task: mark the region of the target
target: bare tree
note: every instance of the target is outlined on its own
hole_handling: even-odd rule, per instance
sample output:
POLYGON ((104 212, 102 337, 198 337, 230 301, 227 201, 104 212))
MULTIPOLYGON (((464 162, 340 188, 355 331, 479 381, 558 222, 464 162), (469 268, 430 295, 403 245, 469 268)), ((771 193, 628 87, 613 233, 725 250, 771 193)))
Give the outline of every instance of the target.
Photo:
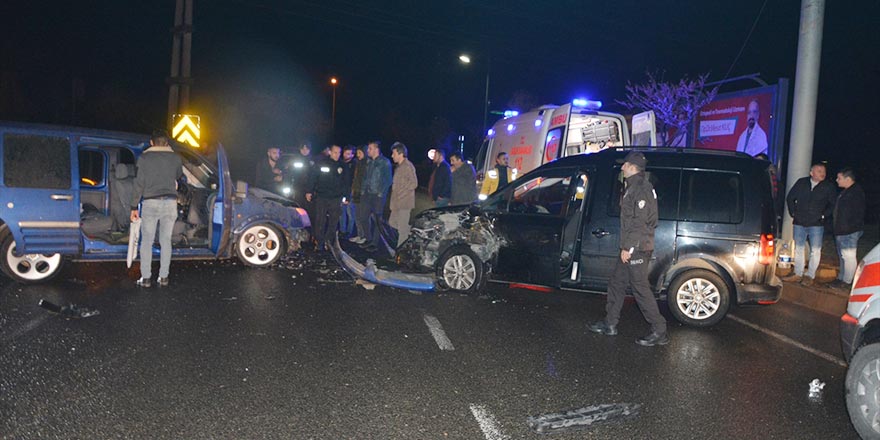
POLYGON ((626 83, 626 100, 617 100, 618 103, 631 110, 639 112, 653 110, 658 123, 657 129, 659 142, 661 146, 677 145, 686 135, 689 127, 700 108, 713 100, 717 93, 717 86, 706 92, 705 85, 708 74, 701 75, 694 79, 690 79, 686 76, 676 83, 664 82, 662 76, 658 81, 656 73, 646 72, 647 80, 640 84, 626 83), (669 133, 671 128, 675 128, 675 135, 670 139, 669 133))

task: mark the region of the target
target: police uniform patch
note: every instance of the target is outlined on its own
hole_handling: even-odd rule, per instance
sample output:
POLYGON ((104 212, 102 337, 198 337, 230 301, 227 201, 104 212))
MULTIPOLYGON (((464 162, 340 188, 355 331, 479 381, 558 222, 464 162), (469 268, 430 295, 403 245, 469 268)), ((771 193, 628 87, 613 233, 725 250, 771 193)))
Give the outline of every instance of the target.
POLYGON ((340 174, 344 173, 343 172, 343 168, 342 167, 338 167, 337 169, 337 173, 340 174))
POLYGON ((640 200, 638 203, 639 210, 644 208, 646 204, 645 200, 640 200))

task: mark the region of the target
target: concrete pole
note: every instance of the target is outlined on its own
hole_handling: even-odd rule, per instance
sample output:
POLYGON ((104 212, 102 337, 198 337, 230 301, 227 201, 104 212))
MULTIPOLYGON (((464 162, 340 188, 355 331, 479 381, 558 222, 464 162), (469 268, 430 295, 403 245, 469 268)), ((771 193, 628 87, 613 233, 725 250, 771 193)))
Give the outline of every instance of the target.
MULTIPOLYGON (((786 196, 797 179, 808 176, 812 158, 818 87, 824 16, 825 0, 802 0, 801 15, 792 118, 792 123, 786 182, 786 196)), ((792 220, 785 208, 782 235, 783 240, 788 241, 792 240, 792 220)))
POLYGON ((169 131, 173 122, 173 115, 177 113, 179 100, 179 84, 177 81, 180 71, 180 63, 181 35, 175 31, 181 27, 183 19, 183 4, 184 0, 177 0, 175 11, 174 27, 172 49, 170 78, 169 79, 169 93, 167 121, 169 131))
POLYGON ((185 29, 183 37, 182 72, 182 80, 180 102, 180 107, 181 112, 189 112, 189 105, 191 78, 191 57, 192 39, 193 7, 193 0, 185 0, 185 10, 184 23, 185 29))

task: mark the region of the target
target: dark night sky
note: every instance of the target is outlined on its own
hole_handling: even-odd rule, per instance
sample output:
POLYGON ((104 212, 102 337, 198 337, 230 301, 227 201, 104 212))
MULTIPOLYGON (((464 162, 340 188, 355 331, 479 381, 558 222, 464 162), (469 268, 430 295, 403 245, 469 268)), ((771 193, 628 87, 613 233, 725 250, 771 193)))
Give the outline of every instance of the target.
MULTIPOLYGON (((192 111, 202 115, 206 136, 225 145, 239 171, 247 176, 253 156, 269 145, 293 146, 306 139, 318 145, 331 141, 361 144, 372 138, 403 141, 420 153, 447 131, 467 133, 474 142, 480 130, 487 56, 491 56, 490 109, 506 109, 516 95, 528 96, 536 104, 563 103, 583 94, 610 103, 623 97, 626 81, 641 82, 646 70, 665 71, 667 80, 710 72, 710 81, 724 78, 765 1, 559 1, 555 2, 464 0, 450 2, 227 0, 195 0, 192 111), (327 81, 332 74, 338 77, 336 134, 329 135, 331 89, 327 81), (461 65, 456 57, 465 50, 475 59, 470 66, 461 65)), ((144 132, 164 125, 174 1, 94 1, 82 2, 30 0, 0 5, 0 26, 4 31, 0 69, 0 119, 59 123, 144 132)), ((880 95, 880 33, 873 27, 880 14, 880 1, 862 0, 826 4, 815 157, 845 163, 877 164, 873 141, 880 135, 874 103, 880 95)), ((794 80, 800 8, 798 0, 768 0, 752 35, 729 76, 758 73, 770 84, 783 76, 794 80)), ((754 84, 740 81, 730 88, 748 88, 754 84)))

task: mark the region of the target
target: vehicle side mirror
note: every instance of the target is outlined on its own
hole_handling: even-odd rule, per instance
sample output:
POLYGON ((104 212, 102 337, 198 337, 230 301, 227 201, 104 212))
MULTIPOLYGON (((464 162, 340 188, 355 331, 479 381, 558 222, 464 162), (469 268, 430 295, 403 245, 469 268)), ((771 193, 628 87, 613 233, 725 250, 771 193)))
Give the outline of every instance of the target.
POLYGON ((248 183, 244 181, 236 181, 235 190, 235 197, 240 199, 244 199, 247 197, 248 189, 248 183))

